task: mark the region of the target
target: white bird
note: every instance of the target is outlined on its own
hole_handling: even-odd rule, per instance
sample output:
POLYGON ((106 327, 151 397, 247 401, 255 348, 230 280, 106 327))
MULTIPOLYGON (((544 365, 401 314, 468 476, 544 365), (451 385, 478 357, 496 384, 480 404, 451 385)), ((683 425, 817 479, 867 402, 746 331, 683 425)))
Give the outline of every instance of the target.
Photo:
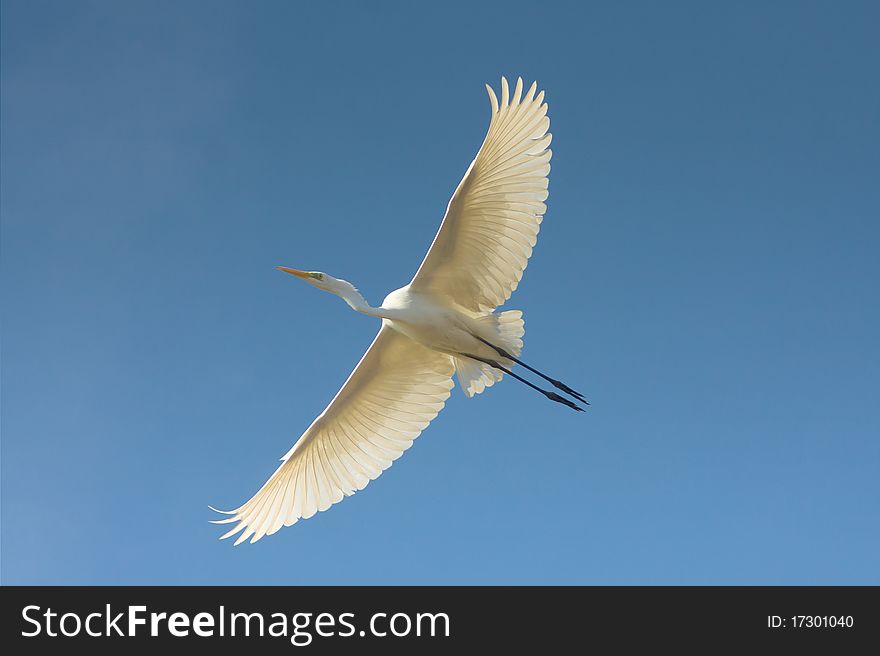
POLYGON ((454 193, 434 241, 411 283, 390 293, 379 307, 371 307, 351 283, 320 272, 277 267, 341 298, 356 311, 383 320, 379 332, 338 393, 282 459, 282 464, 251 499, 215 523, 236 523, 221 539, 240 533, 236 545, 250 538, 251 543, 327 508, 364 487, 397 459, 442 409, 452 390, 454 373, 467 397, 480 393, 507 373, 554 400, 582 412, 577 404, 556 393, 542 389, 509 370, 517 362, 582 403, 587 403, 581 394, 519 361, 525 325, 520 310, 494 312, 515 291, 534 247, 546 206, 551 156, 548 109, 534 82, 524 96, 522 79, 518 79, 511 96, 506 78, 501 79, 501 102, 487 84, 492 116, 485 140, 454 193))

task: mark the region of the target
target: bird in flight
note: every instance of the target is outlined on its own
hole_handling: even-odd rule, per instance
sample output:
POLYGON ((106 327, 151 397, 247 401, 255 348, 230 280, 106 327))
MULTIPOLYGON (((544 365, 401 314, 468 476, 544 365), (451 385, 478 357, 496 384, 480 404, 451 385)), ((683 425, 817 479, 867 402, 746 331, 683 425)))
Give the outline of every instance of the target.
POLYGON ((253 542, 326 509, 364 487, 392 464, 439 413, 452 391, 454 374, 467 397, 483 392, 507 374, 543 394, 547 398, 581 412, 587 402, 580 393, 520 361, 524 324, 520 310, 495 311, 515 291, 534 247, 546 206, 551 154, 547 105, 535 82, 524 94, 522 79, 518 79, 511 95, 507 79, 501 78, 501 101, 487 84, 492 116, 486 137, 452 197, 432 245, 410 284, 389 293, 380 306, 372 308, 351 283, 321 272, 278 267, 282 271, 343 299, 353 310, 382 320, 379 332, 338 393, 282 459, 282 463, 253 497, 233 511, 218 511, 231 516, 214 522, 236 524, 221 539, 241 533, 234 543, 253 542), (567 396, 537 386, 511 370, 516 363, 543 379, 567 396))

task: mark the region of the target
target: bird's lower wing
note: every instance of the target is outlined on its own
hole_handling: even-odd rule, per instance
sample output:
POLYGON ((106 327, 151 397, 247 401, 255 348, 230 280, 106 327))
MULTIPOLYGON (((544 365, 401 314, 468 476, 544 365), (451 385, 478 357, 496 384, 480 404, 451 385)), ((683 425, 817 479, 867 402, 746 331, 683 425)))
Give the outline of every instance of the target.
POLYGON ((500 105, 492 89, 488 87, 492 109, 492 117, 486 137, 478 153, 452 197, 439 230, 429 251, 410 285, 412 290, 431 293, 452 300, 465 309, 479 313, 491 311, 506 301, 518 285, 533 249, 546 207, 551 156, 549 123, 543 91, 537 94, 534 83, 523 96, 522 80, 518 78, 512 97, 506 80, 502 77, 502 95, 500 105))
POLYGON ((453 363, 450 357, 424 347, 383 325, 373 342, 333 400, 282 459, 282 464, 255 495, 242 506, 226 513, 232 516, 215 523, 237 523, 222 539, 242 531, 235 545, 249 538, 253 542, 303 518, 307 518, 361 489, 387 469, 412 443, 444 406, 452 388, 453 363))

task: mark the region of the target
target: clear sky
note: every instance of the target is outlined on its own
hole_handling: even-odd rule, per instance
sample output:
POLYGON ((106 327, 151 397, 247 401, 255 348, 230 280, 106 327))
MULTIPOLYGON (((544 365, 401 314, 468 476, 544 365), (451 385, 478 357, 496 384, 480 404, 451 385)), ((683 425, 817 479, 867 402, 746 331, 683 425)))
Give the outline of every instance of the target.
POLYGON ((880 111, 878 7, 872 2, 624 3, 4 2, 2 6, 2 578, 4 583, 208 584, 477 583, 679 584, 880 583, 880 303, 880 111), (342 383, 379 327, 337 300, 272 269, 276 264, 322 270, 354 282, 373 304, 410 279, 430 243, 452 191, 481 142, 490 114, 484 84, 505 75, 538 80, 547 91, 554 137, 549 207, 535 254, 509 307, 525 311, 527 360, 584 392, 594 405, 586 415, 570 412, 510 379, 472 400, 456 388, 446 408, 400 460, 362 493, 252 546, 220 542, 207 504, 234 508, 251 495, 342 383))

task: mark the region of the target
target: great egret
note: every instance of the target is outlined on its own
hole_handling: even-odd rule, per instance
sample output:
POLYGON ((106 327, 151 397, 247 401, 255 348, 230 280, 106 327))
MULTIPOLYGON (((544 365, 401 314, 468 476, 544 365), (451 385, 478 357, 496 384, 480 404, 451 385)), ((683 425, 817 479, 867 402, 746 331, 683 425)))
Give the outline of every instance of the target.
POLYGON ((321 272, 277 268, 341 298, 356 311, 383 320, 377 336, 335 397, 282 459, 282 464, 251 499, 215 523, 237 523, 221 540, 242 531, 235 545, 251 537, 251 543, 327 508, 364 487, 397 459, 442 409, 452 390, 454 373, 467 397, 480 393, 508 374, 557 402, 582 412, 575 402, 531 383, 510 370, 516 362, 580 402, 587 403, 581 394, 519 361, 525 325, 520 310, 494 312, 515 290, 530 257, 546 207, 551 156, 548 109, 534 82, 523 97, 523 79, 518 79, 511 97, 506 78, 501 79, 501 103, 487 84, 492 116, 484 142, 451 198, 441 226, 421 266, 409 284, 390 293, 379 307, 371 307, 352 284, 321 272))

